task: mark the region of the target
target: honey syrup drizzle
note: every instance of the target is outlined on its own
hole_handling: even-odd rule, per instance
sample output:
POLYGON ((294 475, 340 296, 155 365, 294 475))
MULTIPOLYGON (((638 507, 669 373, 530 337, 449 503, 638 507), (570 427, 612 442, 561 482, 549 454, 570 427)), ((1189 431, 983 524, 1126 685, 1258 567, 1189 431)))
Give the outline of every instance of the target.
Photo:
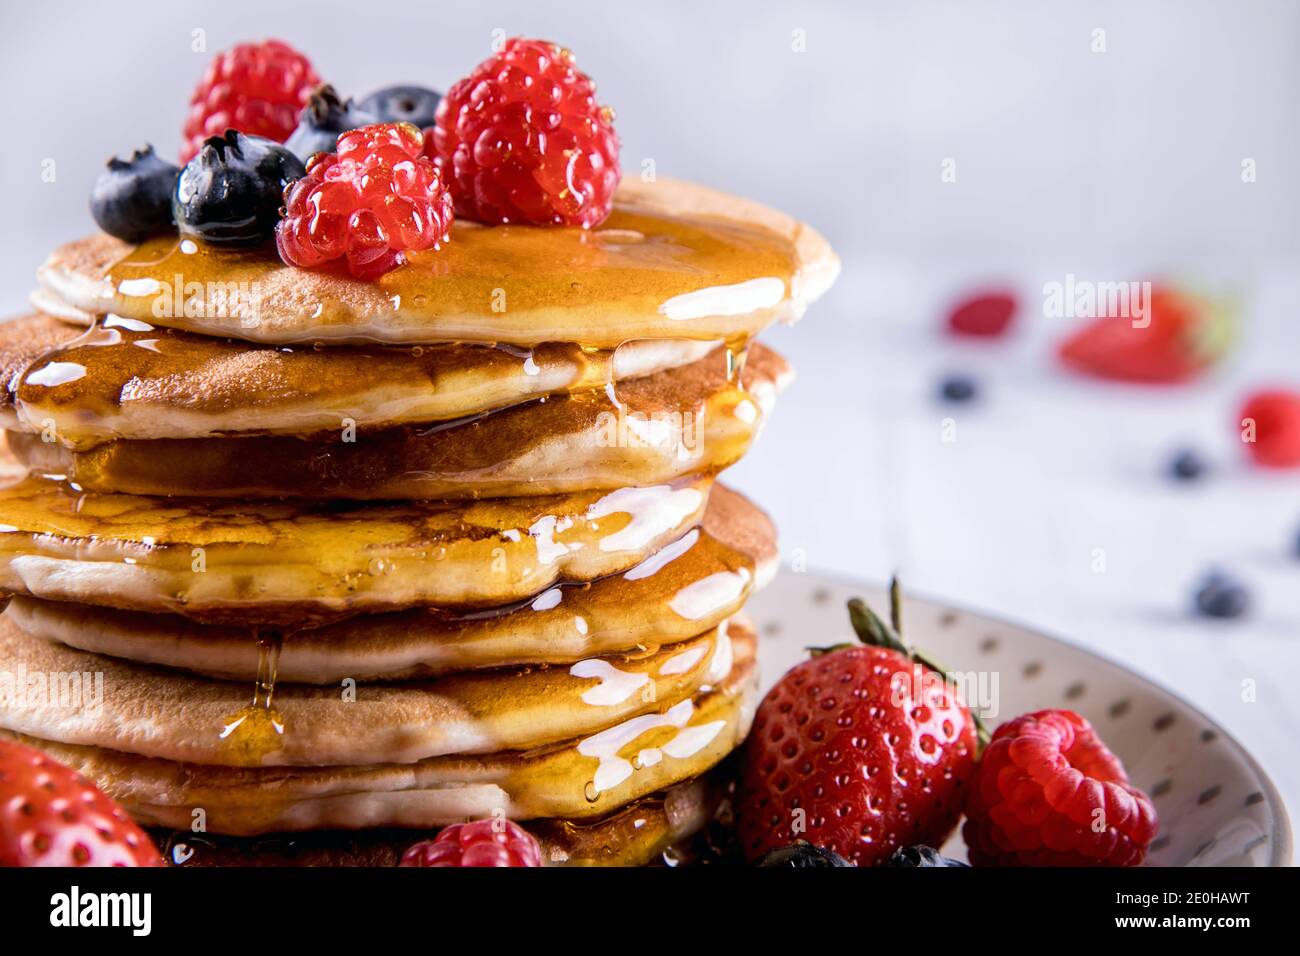
POLYGON ((219 735, 224 744, 240 755, 241 764, 252 766, 280 748, 285 729, 284 719, 274 707, 274 696, 280 656, 283 644, 283 634, 279 629, 255 629, 254 634, 258 649, 258 665, 251 703, 225 719, 224 726, 219 735))
POLYGON ((10 385, 18 413, 29 429, 41 430, 52 420, 60 443, 84 451, 134 428, 133 438, 192 437, 205 423, 212 434, 304 434, 337 431, 340 421, 350 418, 367 430, 408 423, 445 428, 549 394, 577 393, 601 388, 615 379, 615 351, 556 341, 528 348, 501 343, 445 343, 429 346, 384 345, 315 347, 320 343, 288 346, 257 345, 227 338, 196 335, 110 314, 98 316, 88 329, 39 354, 10 385), (557 383, 555 392, 543 392, 536 383, 557 383))
POLYGON ((548 341, 570 341, 610 348, 622 341, 660 336, 714 339, 723 329, 744 326, 749 333, 784 313, 791 302, 799 260, 792 240, 757 224, 696 216, 679 216, 617 203, 609 218, 596 230, 512 225, 486 228, 473 223, 456 223, 451 241, 438 251, 408 254, 408 262, 373 283, 358 283, 335 271, 304 272, 290 304, 273 294, 274 334, 265 332, 260 289, 284 286, 284 267, 270 247, 245 251, 218 250, 170 237, 147 240, 108 269, 103 310, 169 326, 286 343, 321 338, 381 338, 393 342, 486 341, 530 345, 548 341))

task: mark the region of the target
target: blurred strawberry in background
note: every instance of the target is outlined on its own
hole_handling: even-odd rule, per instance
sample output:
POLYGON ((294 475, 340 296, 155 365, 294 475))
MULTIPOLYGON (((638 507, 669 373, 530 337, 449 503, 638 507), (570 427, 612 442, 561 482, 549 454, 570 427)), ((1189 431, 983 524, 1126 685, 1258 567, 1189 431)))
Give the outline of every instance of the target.
POLYGON ((1110 380, 1147 383, 1181 383, 1194 379, 1225 353, 1231 339, 1232 325, 1231 312, 1223 304, 1207 297, 1164 285, 1153 285, 1140 318, 1124 315, 1107 315, 1096 318, 1067 338, 1058 348, 1059 359, 1069 368, 1084 375, 1110 380))

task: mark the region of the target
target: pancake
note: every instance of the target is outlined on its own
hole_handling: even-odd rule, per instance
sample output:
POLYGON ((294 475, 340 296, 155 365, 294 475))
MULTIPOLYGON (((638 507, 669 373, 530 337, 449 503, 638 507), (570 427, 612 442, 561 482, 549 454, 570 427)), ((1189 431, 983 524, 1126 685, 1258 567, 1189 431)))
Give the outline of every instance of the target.
MULTIPOLYGON (((31 364, 70 339, 84 334, 85 330, 74 327, 51 317, 38 314, 0 323, 0 425, 6 428, 28 427, 23 424, 17 409, 16 394, 18 383, 31 364)), ((37 419, 36 429, 43 428, 41 420, 37 419)))
MULTIPOLYGON (((727 762, 707 773, 637 800, 597 820, 582 823, 560 819, 531 820, 526 829, 539 841, 543 866, 642 866, 653 862, 712 823, 728 796, 727 762)), ((405 851, 416 842, 436 836, 435 829, 424 833, 407 830, 377 829, 362 831, 316 831, 241 838, 161 829, 151 834, 168 864, 188 868, 269 866, 292 867, 388 867, 398 865, 405 851)))
POLYGON ((548 817, 593 821, 630 802, 706 772, 742 741, 749 728, 757 700, 756 640, 748 625, 738 621, 729 627, 736 654, 727 678, 660 713, 642 714, 588 737, 545 748, 477 756, 436 757, 412 764, 316 768, 239 768, 180 763, 78 745, 62 744, 0 730, 0 736, 27 742, 92 779, 144 825, 190 830, 200 812, 207 832, 240 836, 321 829, 427 828, 500 814, 519 821, 548 817))
POLYGON ((593 734, 621 721, 678 703, 696 693, 702 684, 726 677, 733 653, 725 625, 688 641, 635 656, 588 658, 572 665, 505 668, 452 675, 433 681, 394 684, 345 682, 341 688, 280 684, 268 689, 269 705, 248 705, 253 686, 246 682, 218 681, 124 662, 34 638, 0 620, 0 658, 10 679, 0 674, 0 727, 38 738, 184 762, 225 766, 333 766, 413 763, 430 757, 526 749, 593 734), (28 693, 21 675, 82 675, 79 693, 28 693))
MULTIPOLYGON (((713 487, 701 525, 628 571, 584 584, 557 585, 518 605, 481 612, 450 613, 436 607, 356 616, 317 628, 288 632, 282 642, 277 666, 279 683, 338 684, 344 680, 419 680, 464 670, 525 664, 569 664, 597 655, 646 650, 683 641, 714 627, 739 610, 752 592, 766 585, 778 567, 775 530, 766 515, 740 495, 721 485, 713 487)), ((227 679, 253 680, 259 675, 259 643, 255 628, 197 623, 177 615, 145 613, 28 598, 14 595, 2 618, 28 634, 95 653, 227 679)))
POLYGON ((372 433, 337 430, 310 440, 277 436, 112 441, 78 453, 39 434, 8 432, 9 448, 20 461, 39 473, 64 475, 88 491, 231 498, 326 498, 336 500, 450 499, 553 494, 670 482, 688 475, 712 475, 738 460, 747 450, 791 372, 783 358, 758 344, 751 348, 739 384, 729 372, 729 356, 721 349, 694 363, 608 388, 539 400, 461 422, 424 427, 410 425, 372 433))
POLYGON ((0 485, 0 591, 132 610, 178 613, 197 620, 300 627, 361 612, 378 612, 418 606, 489 607, 529 598, 562 581, 586 581, 632 568, 699 523, 711 482, 697 478, 672 484, 545 497, 453 502, 434 501, 382 504, 244 502, 86 493, 68 483, 27 476, 0 485))
POLYGON ((629 342, 614 350, 586 350, 575 344, 546 343, 533 348, 460 344, 316 348, 264 346, 180 332, 110 315, 89 331, 41 314, 32 314, 0 325, 0 381, 9 385, 0 395, 0 424, 25 431, 52 432, 69 447, 87 447, 111 439, 202 438, 234 433, 307 435, 340 428, 349 422, 362 430, 447 420, 475 415, 555 393, 577 391, 644 376, 699 360, 715 345, 709 342, 653 340, 629 342))
POLYGON ((597 229, 455 224, 451 240, 442 250, 408 254, 409 263, 374 282, 357 281, 336 270, 303 270, 284 265, 270 246, 252 251, 217 250, 173 237, 150 240, 137 248, 101 234, 59 247, 38 271, 40 308, 74 320, 98 313, 111 313, 157 325, 264 343, 424 343, 466 341, 534 346, 549 340, 609 349, 636 338, 735 339, 749 337, 776 320, 792 321, 833 282, 840 264, 824 239, 808 226, 756 203, 685 182, 661 179, 653 183, 627 179, 619 189, 612 215, 597 229))

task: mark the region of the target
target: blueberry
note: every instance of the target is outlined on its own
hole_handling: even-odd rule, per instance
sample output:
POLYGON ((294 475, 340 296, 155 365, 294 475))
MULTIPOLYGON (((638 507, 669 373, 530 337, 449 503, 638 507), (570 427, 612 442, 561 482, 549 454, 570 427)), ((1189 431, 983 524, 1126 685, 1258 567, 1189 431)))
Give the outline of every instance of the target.
POLYGON ((320 152, 330 153, 335 151, 338 135, 349 130, 379 122, 377 115, 360 109, 351 99, 341 100, 333 86, 327 84, 317 88, 302 111, 297 127, 283 145, 305 162, 314 154, 320 152))
POLYGON ((1204 616, 1225 619, 1241 617, 1248 609, 1250 604, 1250 594, 1241 583, 1220 572, 1213 572, 1204 579, 1195 596, 1195 605, 1198 612, 1204 616))
POLYGON ((128 160, 111 158, 93 186, 90 203, 93 218, 106 233, 128 242, 137 243, 150 236, 171 231, 173 227, 172 196, 180 171, 177 167, 159 158, 150 144, 135 152, 128 160))
POLYGON ((435 114, 442 97, 438 92, 420 86, 398 85, 375 91, 360 101, 358 105, 361 110, 374 114, 383 122, 407 122, 423 129, 434 125, 435 114))
POLYGON ((977 395, 977 386, 974 380, 964 375, 954 375, 946 377, 941 383, 940 395, 946 402, 963 403, 973 400, 977 395))
POLYGON ((768 852, 757 863, 758 867, 798 868, 847 867, 853 865, 833 851, 804 842, 777 848, 768 852))
POLYGON ((283 191, 286 184, 305 175, 304 163, 290 151, 272 140, 228 130, 223 136, 210 137, 181 172, 173 201, 173 214, 180 231, 216 246, 241 247, 255 246, 271 239, 280 216, 283 191))
POLYGON ((946 867, 969 868, 968 864, 941 855, 937 850, 925 845, 918 845, 910 847, 900 847, 893 853, 888 861, 887 866, 898 868, 925 867, 946 867))
POLYGON ((1198 453, 1190 449, 1185 449, 1178 452, 1171 461, 1169 465, 1169 473, 1171 478, 1181 481, 1194 481, 1201 477, 1206 469, 1206 465, 1198 453))

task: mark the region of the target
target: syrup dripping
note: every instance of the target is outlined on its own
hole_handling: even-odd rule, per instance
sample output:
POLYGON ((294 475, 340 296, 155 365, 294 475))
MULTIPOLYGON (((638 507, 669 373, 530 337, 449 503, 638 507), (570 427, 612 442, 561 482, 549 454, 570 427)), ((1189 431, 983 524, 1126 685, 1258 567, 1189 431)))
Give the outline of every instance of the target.
POLYGON ((242 764, 257 765, 269 754, 280 748, 280 741, 285 729, 284 720, 273 705, 274 692, 283 640, 282 633, 275 629, 257 629, 255 633, 258 649, 258 666, 252 702, 227 718, 219 737, 240 756, 242 764))

